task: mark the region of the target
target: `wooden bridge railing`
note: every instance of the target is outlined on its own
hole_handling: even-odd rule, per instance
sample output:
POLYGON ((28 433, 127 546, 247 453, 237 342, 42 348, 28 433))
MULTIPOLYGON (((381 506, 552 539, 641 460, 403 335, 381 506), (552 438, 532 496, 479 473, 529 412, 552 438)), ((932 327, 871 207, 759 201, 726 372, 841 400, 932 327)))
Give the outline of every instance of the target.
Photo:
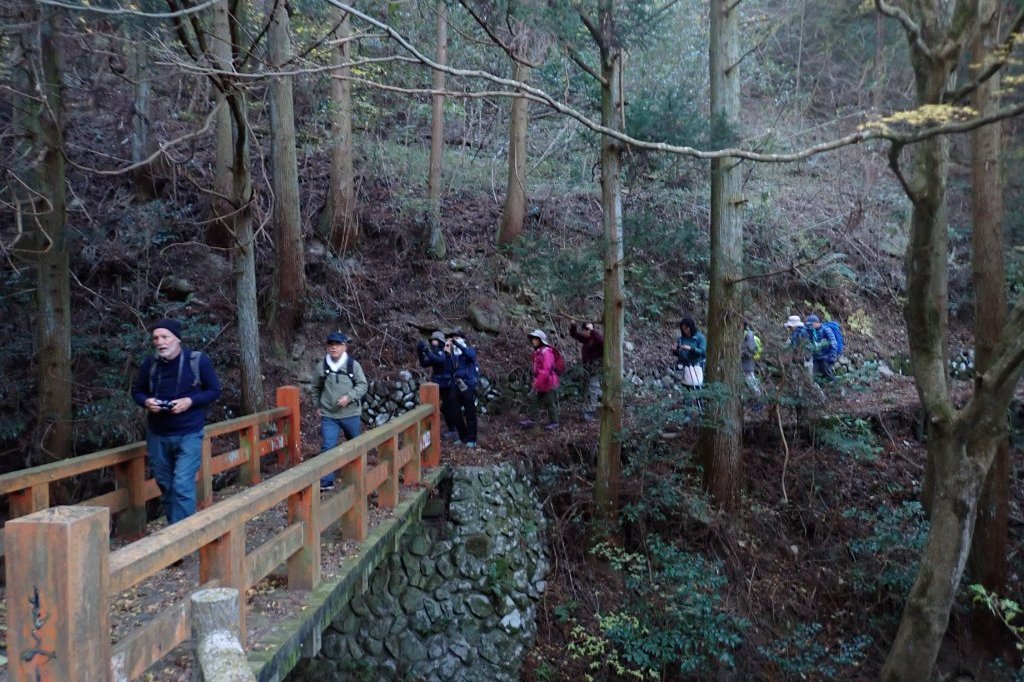
MULTIPOLYGON (((180 559, 199 550, 201 587, 221 586, 237 588, 241 594, 282 565, 286 565, 289 589, 311 590, 321 582, 321 534, 338 521, 344 537, 361 541, 367 536, 368 498, 376 490, 380 507, 392 507, 398 503, 400 476, 407 485, 420 481, 421 468, 440 465, 440 419, 438 385, 425 383, 420 389, 420 406, 377 428, 119 550, 109 551, 110 508, 73 506, 47 509, 7 522, 7 560, 8 666, 12 681, 47 679, 75 682, 134 679, 188 637, 188 598, 175 605, 111 646, 109 598, 136 585, 180 559), (282 503, 287 503, 287 527, 251 552, 246 551, 246 522, 282 503), (318 480, 329 472, 341 472, 337 493, 321 500, 318 480), (378 464, 368 468, 366 455, 376 448, 378 464)), ((245 599, 240 599, 241 640, 245 641, 245 599)))
MULTIPOLYGON (((116 532, 123 537, 136 538, 143 534, 146 523, 146 502, 161 495, 155 479, 145 477, 146 442, 142 441, 86 455, 14 472, 0 476, 0 495, 8 495, 9 519, 21 517, 50 507, 50 484, 91 472, 113 468, 116 486, 113 491, 74 504, 109 508, 111 515, 118 514, 116 532)), ((201 465, 197 477, 197 508, 202 509, 213 503, 213 476, 233 468, 241 468, 241 481, 249 486, 261 482, 261 457, 276 452, 280 466, 297 464, 301 461, 300 394, 298 387, 284 386, 277 390, 277 408, 205 426, 201 465), (213 439, 238 434, 238 448, 213 454, 213 439), (262 427, 272 423, 276 426, 275 436, 261 439, 262 427)), ((5 555, 4 536, 0 530, 0 556, 5 555)))

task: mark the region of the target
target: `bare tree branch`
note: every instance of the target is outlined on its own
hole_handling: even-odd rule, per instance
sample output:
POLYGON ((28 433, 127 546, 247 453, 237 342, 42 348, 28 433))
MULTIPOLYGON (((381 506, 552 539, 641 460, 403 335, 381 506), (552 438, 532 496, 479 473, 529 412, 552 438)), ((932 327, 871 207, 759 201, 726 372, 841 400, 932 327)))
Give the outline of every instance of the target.
POLYGON ((1023 6, 1014 19, 1004 39, 989 53, 997 56, 989 61, 983 70, 979 72, 973 81, 952 92, 948 93, 944 96, 944 101, 957 102, 971 95, 979 86, 987 81, 1008 64, 1010 56, 1020 37, 1020 33, 1024 25, 1024 8, 1023 6))
POLYGON ((161 19, 178 18, 200 12, 214 5, 219 0, 208 0, 198 5, 171 12, 149 12, 120 8, 109 8, 87 5, 65 3, 57 0, 34 0, 40 4, 48 5, 70 10, 118 16, 129 16, 142 18, 161 19))
POLYGON ((877 9, 881 14, 896 19, 903 27, 908 36, 909 41, 923 54, 931 59, 935 59, 937 55, 934 52, 924 41, 920 27, 905 11, 898 7, 891 5, 885 0, 875 0, 875 5, 877 9))
POLYGON ((543 90, 515 80, 498 76, 485 71, 461 69, 439 64, 421 52, 394 28, 360 11, 340 0, 326 1, 385 32, 420 63, 429 68, 439 70, 456 77, 483 79, 517 91, 514 96, 526 96, 578 121, 592 131, 612 138, 638 149, 688 156, 701 159, 711 159, 733 157, 762 162, 790 162, 799 161, 833 150, 874 139, 887 140, 903 146, 941 135, 967 132, 988 124, 1024 113, 1024 103, 1006 107, 984 116, 951 122, 928 124, 901 131, 890 125, 876 124, 863 125, 857 132, 791 152, 774 154, 761 153, 739 148, 728 148, 712 151, 704 151, 692 147, 642 141, 616 130, 603 126, 572 107, 556 99, 543 90))
POLYGON ((202 127, 185 135, 161 144, 149 157, 120 169, 106 170, 89 167, 77 163, 65 155, 66 162, 79 169, 102 176, 112 176, 121 175, 146 166, 153 162, 160 156, 166 153, 172 148, 182 143, 200 136, 208 131, 211 127, 219 110, 224 102, 214 107, 207 116, 202 127))

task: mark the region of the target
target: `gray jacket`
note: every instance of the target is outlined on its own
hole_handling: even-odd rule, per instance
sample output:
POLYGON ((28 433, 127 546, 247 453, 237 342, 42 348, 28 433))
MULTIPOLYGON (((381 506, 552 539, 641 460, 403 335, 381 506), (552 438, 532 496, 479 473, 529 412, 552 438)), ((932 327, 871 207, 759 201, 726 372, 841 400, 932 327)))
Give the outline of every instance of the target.
POLYGON ((344 365, 339 373, 331 371, 322 357, 312 370, 312 390, 315 404, 323 416, 338 419, 361 415, 361 401, 368 389, 368 382, 359 361, 352 360, 351 379, 344 365), (348 396, 350 402, 342 408, 337 402, 344 396, 348 396))

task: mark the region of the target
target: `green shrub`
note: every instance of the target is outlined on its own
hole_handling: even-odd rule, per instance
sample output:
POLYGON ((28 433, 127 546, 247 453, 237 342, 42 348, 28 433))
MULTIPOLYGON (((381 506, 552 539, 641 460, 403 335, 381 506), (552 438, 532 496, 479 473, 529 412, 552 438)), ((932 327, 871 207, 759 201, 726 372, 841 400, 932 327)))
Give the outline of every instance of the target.
POLYGON ((646 554, 631 553, 610 544, 598 543, 591 552, 606 560, 612 568, 621 574, 628 600, 623 609, 599 620, 600 637, 613 644, 616 655, 638 680, 641 674, 657 677, 660 671, 677 671, 681 674, 699 674, 723 666, 729 669, 735 667, 734 652, 742 642, 742 633, 749 625, 747 621, 726 611, 722 595, 728 584, 721 562, 709 560, 701 555, 682 551, 653 534, 647 537, 646 554))
POLYGON ((786 679, 835 679, 846 669, 858 667, 866 659, 867 650, 873 643, 873 639, 868 635, 858 635, 849 640, 839 639, 834 646, 829 646, 821 641, 822 625, 815 622, 808 624, 800 624, 789 634, 766 646, 758 647, 758 653, 776 666, 786 679))
POLYGON ((870 422, 864 419, 843 415, 829 415, 818 421, 815 426, 814 435, 817 442, 845 456, 850 457, 857 461, 867 461, 874 462, 883 449, 877 444, 877 438, 870 422))
POLYGON ((929 527, 920 502, 905 502, 898 507, 881 506, 874 512, 855 509, 845 511, 842 516, 870 524, 872 531, 867 537, 851 541, 848 546, 855 559, 851 574, 854 588, 859 594, 876 597, 879 602, 889 600, 894 603, 901 603, 909 592, 915 578, 919 556, 926 540, 929 527))

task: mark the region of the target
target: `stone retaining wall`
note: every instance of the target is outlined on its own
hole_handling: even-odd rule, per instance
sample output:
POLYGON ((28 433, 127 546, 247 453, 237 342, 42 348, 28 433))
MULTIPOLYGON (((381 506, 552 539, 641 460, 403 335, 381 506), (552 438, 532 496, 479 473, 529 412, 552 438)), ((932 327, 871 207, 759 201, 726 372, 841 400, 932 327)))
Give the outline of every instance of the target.
POLYGON ((518 680, 521 662, 536 633, 536 604, 545 588, 548 565, 544 541, 546 523, 534 485, 507 464, 495 467, 467 467, 454 470, 447 518, 436 524, 424 523, 406 535, 403 546, 372 574, 365 593, 352 599, 323 633, 321 654, 301 663, 292 674, 291 680, 453 680, 497 682, 518 680))

